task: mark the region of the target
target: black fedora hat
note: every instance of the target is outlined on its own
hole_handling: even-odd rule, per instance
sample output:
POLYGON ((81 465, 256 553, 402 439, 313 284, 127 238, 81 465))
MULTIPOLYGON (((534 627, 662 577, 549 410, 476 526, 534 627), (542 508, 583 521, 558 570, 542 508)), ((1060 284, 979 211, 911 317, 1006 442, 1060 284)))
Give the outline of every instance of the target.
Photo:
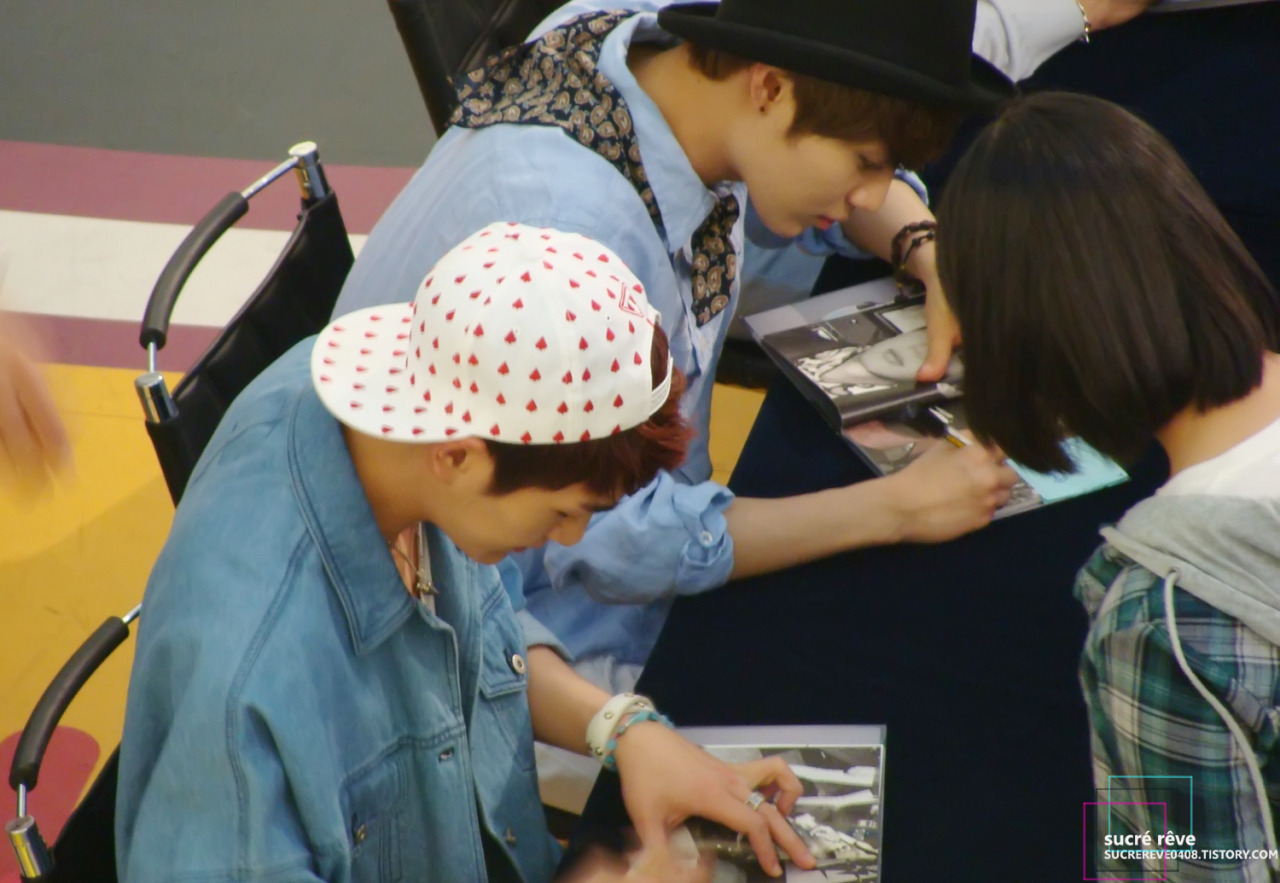
POLYGON ((665 31, 700 45, 835 83, 916 101, 923 104, 967 111, 988 109, 1017 92, 1010 80, 971 50, 977 0, 724 0, 720 3, 681 3, 659 10, 659 24, 665 31))

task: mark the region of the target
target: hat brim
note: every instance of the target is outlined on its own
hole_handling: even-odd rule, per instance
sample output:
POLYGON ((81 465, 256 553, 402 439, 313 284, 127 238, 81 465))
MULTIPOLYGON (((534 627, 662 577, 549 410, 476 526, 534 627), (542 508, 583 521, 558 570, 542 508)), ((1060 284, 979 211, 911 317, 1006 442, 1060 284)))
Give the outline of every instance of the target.
POLYGON ((470 426, 422 398, 426 384, 418 383, 408 365, 413 304, 405 303, 361 309, 334 320, 319 333, 312 351, 311 366, 313 386, 326 409, 342 423, 363 434, 398 442, 421 443, 436 442, 476 435, 470 426))
POLYGON ((806 39, 721 20, 715 16, 719 3, 683 3, 666 7, 658 12, 659 25, 668 32, 697 44, 835 83, 901 98, 932 106, 969 112, 989 111, 1017 94, 1017 88, 1002 72, 976 54, 971 55, 970 83, 960 89, 875 57, 806 39))

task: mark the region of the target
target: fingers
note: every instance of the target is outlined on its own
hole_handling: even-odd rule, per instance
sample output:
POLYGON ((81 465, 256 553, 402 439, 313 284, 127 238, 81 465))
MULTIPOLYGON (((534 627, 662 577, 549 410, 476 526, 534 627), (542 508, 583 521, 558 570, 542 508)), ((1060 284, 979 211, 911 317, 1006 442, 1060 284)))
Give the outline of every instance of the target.
POLYGON ((19 404, 27 418, 28 425, 32 428, 39 447, 46 455, 46 459, 55 467, 60 468, 67 465, 70 459, 70 444, 66 430, 57 410, 54 399, 36 365, 32 363, 27 366, 28 377, 18 391, 19 404))
POLYGON ((734 800, 726 795, 725 800, 717 804, 709 818, 746 836, 763 869, 772 876, 780 876, 782 872, 781 864, 774 842, 775 836, 784 849, 789 846, 798 850, 797 855, 808 855, 802 843, 778 813, 777 808, 767 802, 762 804, 759 809, 753 810, 743 801, 734 800))
POLYGON ((774 877, 783 872, 774 843, 781 847, 796 864, 810 869, 815 863, 803 841, 783 816, 794 806, 803 789, 799 780, 782 758, 776 756, 736 765, 747 790, 740 796, 732 790, 726 793, 725 799, 715 807, 717 815, 708 817, 746 835, 763 869, 774 877), (778 793, 780 806, 767 801, 754 810, 745 802, 751 788, 778 793))
POLYGON ((959 344, 961 338, 959 325, 939 285, 934 283, 927 289, 925 307, 927 355, 916 375, 916 379, 921 382, 932 382, 940 380, 947 373, 954 348, 959 344))
POLYGON ((646 852, 642 852, 631 857, 630 867, 625 879, 626 883, 709 883, 714 874, 716 863, 713 855, 700 855, 692 860, 678 859, 671 855, 663 857, 646 852))
POLYGON ((690 861, 671 861, 647 852, 638 853, 624 858, 598 848, 591 851, 577 862, 569 872, 557 878, 557 883, 709 883, 714 869, 714 862, 700 858, 690 861))
POLYGON ((797 798, 803 794, 803 786, 788 764, 780 757, 773 756, 741 764, 739 769, 754 789, 764 792, 783 813, 790 813, 797 798))
POLYGON ((1018 473, 1011 467, 1005 461, 1001 460, 997 468, 998 481, 1001 488, 1006 491, 1012 488, 1020 479, 1018 473))
POLYGON ((749 781, 755 783, 755 788, 771 795, 772 802, 760 805, 758 812, 764 813, 773 838, 787 853, 790 858, 802 867, 812 867, 812 857, 801 839, 785 818, 794 808, 796 801, 803 793, 803 786, 789 765, 781 757, 773 756, 742 764, 740 768, 749 781))
POLYGON ((44 485, 49 471, 66 467, 70 460, 70 447, 64 427, 56 409, 52 396, 36 362, 27 354, 25 346, 16 335, 14 328, 8 327, 0 337, 0 469, 19 486, 34 489, 44 485))
POLYGON ((810 869, 817 865, 815 860, 798 834, 787 820, 784 814, 775 804, 766 802, 755 811, 765 819, 772 841, 778 845, 795 864, 803 868, 810 869))
POLYGON ((940 331, 935 333, 931 327, 927 332, 928 348, 928 353, 925 360, 917 372, 916 380, 920 382, 935 382, 943 378, 949 366, 953 349, 953 345, 950 336, 940 331))
POLYGON ((633 816, 632 821, 636 836, 640 844, 639 854, 645 857, 646 861, 656 866, 671 863, 670 835, 666 820, 659 816, 637 818, 633 816))

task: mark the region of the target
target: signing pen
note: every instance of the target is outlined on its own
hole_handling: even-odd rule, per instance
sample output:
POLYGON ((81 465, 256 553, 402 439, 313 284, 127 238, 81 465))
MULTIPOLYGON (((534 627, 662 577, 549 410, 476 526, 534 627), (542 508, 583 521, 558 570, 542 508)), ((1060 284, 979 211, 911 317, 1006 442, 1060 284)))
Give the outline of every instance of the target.
POLYGON ((952 425, 954 419, 950 413, 937 406, 928 408, 928 413, 940 423, 944 430, 946 440, 950 443, 961 448, 969 446, 971 442, 968 438, 956 432, 952 425))

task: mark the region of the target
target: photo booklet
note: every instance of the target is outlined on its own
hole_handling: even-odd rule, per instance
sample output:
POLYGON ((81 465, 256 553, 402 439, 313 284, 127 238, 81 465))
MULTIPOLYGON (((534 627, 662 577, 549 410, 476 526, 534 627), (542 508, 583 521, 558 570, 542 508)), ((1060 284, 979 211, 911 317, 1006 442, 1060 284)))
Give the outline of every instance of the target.
MULTIPOLYGON (((783 857, 784 879, 790 883, 875 883, 880 879, 885 760, 885 726, 876 725, 833 725, 825 726, 749 726, 681 728, 679 733, 727 762, 745 762, 771 756, 782 756, 803 786, 803 793, 786 819, 806 845, 818 864, 814 870, 803 870, 783 857)), ((716 862, 713 883, 753 883, 773 880, 761 868, 747 838, 718 824, 694 817, 673 834, 672 850, 693 860, 698 855, 714 854, 716 862)))
MULTIPOLYGON (((746 325, 768 356, 875 474, 886 475, 899 471, 935 445, 972 443, 963 404, 963 360, 957 352, 944 379, 935 383, 918 383, 914 377, 927 352, 923 294, 901 295, 891 279, 883 279, 843 289, 745 317, 746 325)), ((1040 473, 1010 461, 1019 478, 1008 503, 996 512, 997 519, 1124 482, 1129 477, 1121 467, 1077 438, 1065 443, 1076 469, 1070 473, 1040 473)))

